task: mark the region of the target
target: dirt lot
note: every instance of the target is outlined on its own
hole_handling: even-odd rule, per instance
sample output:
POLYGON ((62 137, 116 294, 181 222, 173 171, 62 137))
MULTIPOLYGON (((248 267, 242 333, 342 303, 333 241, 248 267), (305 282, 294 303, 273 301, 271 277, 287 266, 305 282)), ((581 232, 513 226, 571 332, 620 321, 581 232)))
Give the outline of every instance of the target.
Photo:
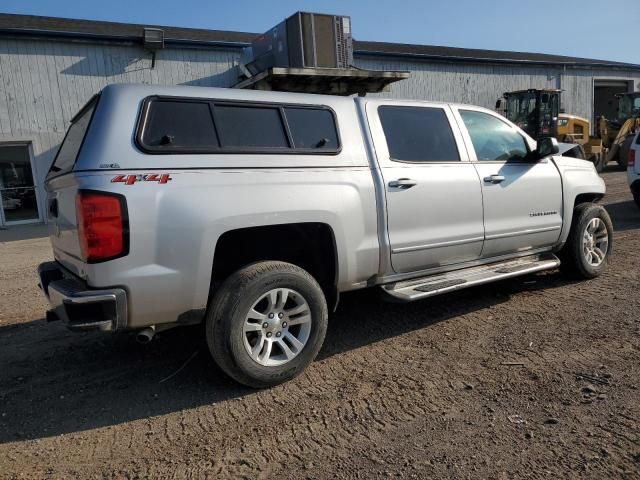
POLYGON ((45 307, 35 285, 34 266, 51 255, 46 238, 0 243, 0 478, 269 478, 361 478, 384 477, 431 478, 640 478, 640 273, 640 210, 633 204, 622 171, 605 172, 609 193, 605 200, 616 225, 615 251, 609 271, 597 280, 575 284, 554 271, 404 305, 384 303, 373 290, 345 295, 338 312, 331 319, 327 340, 318 360, 297 380, 271 390, 253 391, 232 383, 213 364, 203 346, 199 329, 167 332, 145 347, 136 344, 131 337, 96 333, 75 334, 42 319, 45 307))

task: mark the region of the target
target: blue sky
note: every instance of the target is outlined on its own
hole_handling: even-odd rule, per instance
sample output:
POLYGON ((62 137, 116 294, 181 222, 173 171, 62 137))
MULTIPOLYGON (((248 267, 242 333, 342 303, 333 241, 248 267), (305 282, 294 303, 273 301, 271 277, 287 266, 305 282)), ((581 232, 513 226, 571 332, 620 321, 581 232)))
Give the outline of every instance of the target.
POLYGON ((306 0, 302 1, 280 0, 263 1, 255 0, 210 1, 182 0, 2 0, 0 8, 2 12, 203 28, 257 32, 263 32, 297 10, 351 15, 355 39, 367 40, 548 53, 630 62, 640 64, 640 0, 422 0, 341 0, 306 0))

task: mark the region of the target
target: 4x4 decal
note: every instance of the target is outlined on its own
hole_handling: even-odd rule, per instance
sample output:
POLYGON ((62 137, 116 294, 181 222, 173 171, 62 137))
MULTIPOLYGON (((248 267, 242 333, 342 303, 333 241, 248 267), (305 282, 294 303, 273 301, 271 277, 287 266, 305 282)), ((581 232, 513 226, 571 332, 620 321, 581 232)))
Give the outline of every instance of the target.
POLYGON ((156 182, 160 184, 164 184, 168 183, 172 179, 169 174, 137 174, 135 175, 116 175, 113 179, 112 177, 111 183, 123 183, 126 185, 132 185, 138 182, 156 182))

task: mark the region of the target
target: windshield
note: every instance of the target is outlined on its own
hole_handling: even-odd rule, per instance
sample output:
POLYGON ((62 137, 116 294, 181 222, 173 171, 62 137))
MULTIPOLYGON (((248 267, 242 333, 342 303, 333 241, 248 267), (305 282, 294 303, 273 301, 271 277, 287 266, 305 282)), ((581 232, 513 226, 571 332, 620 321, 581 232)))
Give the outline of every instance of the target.
POLYGON ((541 111, 540 115, 541 129, 541 135, 546 136, 554 136, 556 135, 554 126, 558 116, 559 105, 558 104, 558 95, 543 93, 541 96, 541 101, 540 105, 541 111))
POLYGON ((626 95, 628 96, 622 96, 619 100, 619 104, 618 119, 623 122, 629 118, 636 117, 640 117, 640 96, 633 97, 626 95))
POLYGON ((72 120, 72 122, 62 143, 47 176, 49 178, 69 172, 73 168, 89 125, 99 97, 96 95, 88 102, 72 120))
POLYGON ((525 93, 521 94, 507 96, 507 102, 506 117, 512 122, 522 129, 527 130, 527 126, 533 126, 536 122, 535 114, 536 102, 536 97, 535 93, 525 93))

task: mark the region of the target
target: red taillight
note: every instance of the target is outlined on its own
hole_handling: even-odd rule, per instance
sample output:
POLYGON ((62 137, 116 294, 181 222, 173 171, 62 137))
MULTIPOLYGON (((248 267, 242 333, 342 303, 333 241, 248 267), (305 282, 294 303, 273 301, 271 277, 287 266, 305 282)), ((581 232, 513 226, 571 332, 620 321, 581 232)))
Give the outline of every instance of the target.
POLYGON ((627 166, 630 167, 634 167, 635 161, 636 152, 634 149, 630 149, 628 153, 628 159, 627 166))
POLYGON ((125 204, 123 196, 97 192, 79 191, 76 197, 76 211, 79 237, 82 255, 85 261, 93 263, 115 258, 126 254, 128 249, 128 229, 125 204))

